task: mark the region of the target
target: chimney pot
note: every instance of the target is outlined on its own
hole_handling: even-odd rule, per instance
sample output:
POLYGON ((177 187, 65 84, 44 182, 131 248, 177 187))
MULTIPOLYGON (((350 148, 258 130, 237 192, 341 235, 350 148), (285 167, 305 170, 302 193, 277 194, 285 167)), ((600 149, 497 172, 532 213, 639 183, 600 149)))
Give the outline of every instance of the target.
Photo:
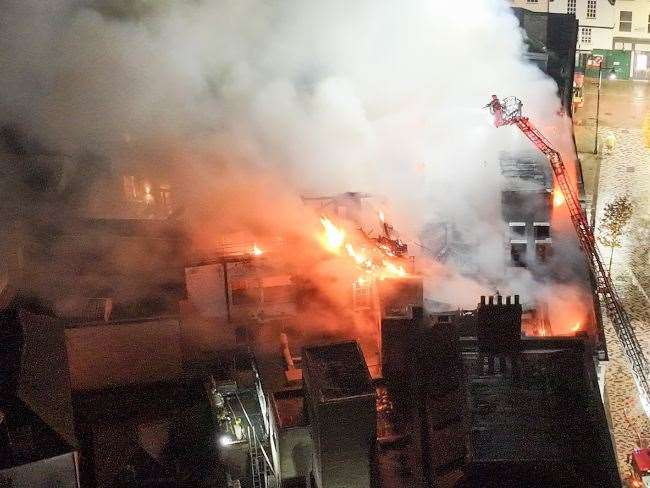
POLYGON ((488 298, 488 301, 489 305, 493 305, 494 303, 494 297, 490 295, 488 298))
POLYGON ((481 305, 485 305, 486 301, 486 298, 483 294, 480 298, 480 303, 481 305))
POLYGON ((506 305, 511 305, 511 296, 506 296, 506 305))
POLYGON ((517 305, 519 304, 519 295, 515 294, 517 295, 514 295, 514 304, 517 305))
POLYGON ((499 295, 497 295, 497 303, 498 305, 502 305, 503 302, 502 297, 499 293, 499 295))

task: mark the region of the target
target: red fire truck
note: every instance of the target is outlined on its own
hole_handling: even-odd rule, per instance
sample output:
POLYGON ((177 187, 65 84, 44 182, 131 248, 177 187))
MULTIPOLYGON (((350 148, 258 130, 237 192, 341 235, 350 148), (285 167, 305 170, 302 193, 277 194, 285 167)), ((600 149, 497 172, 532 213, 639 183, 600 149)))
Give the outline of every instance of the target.
POLYGON ((637 448, 628 456, 628 460, 631 470, 629 481, 629 486, 633 488, 650 488, 650 448, 637 448))

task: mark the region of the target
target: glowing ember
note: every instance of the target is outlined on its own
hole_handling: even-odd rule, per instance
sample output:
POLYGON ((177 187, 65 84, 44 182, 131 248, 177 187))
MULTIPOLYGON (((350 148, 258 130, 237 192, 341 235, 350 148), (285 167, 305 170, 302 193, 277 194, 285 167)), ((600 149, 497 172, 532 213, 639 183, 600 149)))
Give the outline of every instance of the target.
POLYGON ((553 190, 553 205, 554 207, 558 207, 564 204, 565 200, 564 196, 561 190, 557 188, 553 190))
POLYGON ((257 256, 258 256, 262 255, 264 251, 255 244, 254 243, 252 251, 252 255, 257 256))
POLYGON ((576 333, 580 331, 581 330, 581 326, 580 322, 576 322, 576 323, 572 329, 571 328, 572 332, 576 333))
POLYGON ((325 233, 321 237, 321 241, 326 248, 331 252, 339 254, 338 253, 345 241, 345 232, 343 229, 336 227, 327 217, 321 217, 321 223, 323 226, 325 233))

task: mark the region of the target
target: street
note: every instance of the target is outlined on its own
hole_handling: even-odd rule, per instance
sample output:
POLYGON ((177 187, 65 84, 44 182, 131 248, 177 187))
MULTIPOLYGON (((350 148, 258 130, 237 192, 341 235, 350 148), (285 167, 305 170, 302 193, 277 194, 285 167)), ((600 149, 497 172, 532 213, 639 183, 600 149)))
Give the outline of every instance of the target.
MULTIPOLYGON (((646 147, 643 130, 644 123, 650 115, 650 84, 642 82, 603 80, 600 101, 598 154, 594 155, 596 116, 597 80, 585 79, 585 105, 574 114, 575 137, 582 166, 588 210, 596 225, 596 236, 604 207, 618 196, 628 194, 635 204, 633 216, 624 233, 622 247, 614 250, 612 269, 612 277, 631 317, 634 328, 647 357, 650 352, 650 274, 649 270, 650 204, 650 149, 646 147), (605 147, 604 140, 616 138, 612 149, 605 147)), ((625 458, 637 444, 636 428, 642 437, 650 439, 650 423, 641 410, 635 397, 635 387, 625 358, 609 321, 604 318, 610 362, 605 377, 605 389, 613 425, 619 464, 623 470, 625 458)), ((601 253, 607 263, 610 250, 601 246, 601 253)))

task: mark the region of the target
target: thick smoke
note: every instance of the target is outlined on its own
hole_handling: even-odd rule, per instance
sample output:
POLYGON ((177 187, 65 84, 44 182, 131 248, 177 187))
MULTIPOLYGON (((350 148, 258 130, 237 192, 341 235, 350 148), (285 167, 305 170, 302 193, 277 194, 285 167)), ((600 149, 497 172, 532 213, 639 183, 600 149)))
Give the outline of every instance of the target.
MULTIPOLYGON (((4 0, 0 41, 0 122, 19 126, 47 146, 77 161, 66 170, 75 174, 89 154, 113 171, 134 165, 174 177, 189 215, 194 217, 197 245, 226 228, 245 227, 256 233, 293 231, 303 223, 298 196, 356 190, 385 196, 391 203, 390 216, 411 240, 417 240, 424 225, 433 221, 455 222, 466 239, 474 242, 484 282, 495 282, 503 272, 503 226, 499 213, 500 184, 498 153, 529 147, 516 130, 492 128, 485 106, 491 94, 518 96, 541 128, 556 127, 552 140, 571 153, 570 130, 560 115, 555 83, 523 58, 524 44, 519 27, 505 0, 467 0, 455 3, 439 0, 374 1, 312 0, 266 1, 175 0, 162 1, 4 0)), ((447 280, 432 288, 454 290, 459 305, 472 305, 479 290, 493 292, 446 269, 447 280)), ((514 292, 536 288, 526 273, 512 285, 514 292)))

